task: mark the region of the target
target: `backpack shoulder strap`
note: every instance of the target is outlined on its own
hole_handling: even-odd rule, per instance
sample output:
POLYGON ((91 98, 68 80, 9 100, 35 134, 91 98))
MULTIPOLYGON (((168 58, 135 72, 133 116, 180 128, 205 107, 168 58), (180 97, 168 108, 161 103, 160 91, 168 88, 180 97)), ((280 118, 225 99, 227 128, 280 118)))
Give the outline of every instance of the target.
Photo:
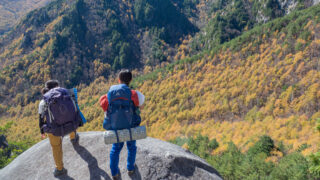
POLYGON ((110 95, 111 97, 110 91, 109 91, 106 96, 107 96, 108 103, 110 106, 111 99, 110 95))
POLYGON ((68 89, 68 92, 70 96, 76 112, 78 111, 77 102, 77 89, 75 88, 71 88, 73 89, 68 89))

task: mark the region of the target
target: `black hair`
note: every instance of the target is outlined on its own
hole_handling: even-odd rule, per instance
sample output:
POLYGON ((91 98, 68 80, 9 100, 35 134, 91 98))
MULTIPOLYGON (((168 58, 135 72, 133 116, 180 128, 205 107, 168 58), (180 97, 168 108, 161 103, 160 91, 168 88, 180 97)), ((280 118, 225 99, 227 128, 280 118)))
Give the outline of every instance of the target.
POLYGON ((45 89, 44 87, 41 91, 42 95, 44 95, 47 91, 48 93, 49 89, 45 87, 45 89))
POLYGON ((118 76, 120 81, 123 83, 126 83, 124 84, 129 85, 132 79, 132 75, 131 71, 127 69, 124 69, 120 71, 118 76))
POLYGON ((45 83, 45 87, 49 90, 59 86, 59 81, 57 80, 50 80, 45 83))

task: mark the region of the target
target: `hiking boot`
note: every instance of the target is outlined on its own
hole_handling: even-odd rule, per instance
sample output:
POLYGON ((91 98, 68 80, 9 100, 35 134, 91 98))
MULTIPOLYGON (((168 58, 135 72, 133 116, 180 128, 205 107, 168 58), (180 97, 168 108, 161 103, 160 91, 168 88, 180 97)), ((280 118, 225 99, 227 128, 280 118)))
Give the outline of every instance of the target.
POLYGON ((68 173, 67 172, 67 171, 64 167, 62 170, 58 170, 56 167, 53 173, 55 177, 60 176, 68 173))
POLYGON ((78 144, 79 142, 79 136, 77 132, 75 138, 70 140, 72 144, 78 144))
POLYGON ((120 180, 120 173, 119 173, 114 176, 112 176, 112 179, 115 180, 120 180))
POLYGON ((135 171, 136 170, 128 170, 127 172, 129 176, 130 176, 134 175, 135 171))

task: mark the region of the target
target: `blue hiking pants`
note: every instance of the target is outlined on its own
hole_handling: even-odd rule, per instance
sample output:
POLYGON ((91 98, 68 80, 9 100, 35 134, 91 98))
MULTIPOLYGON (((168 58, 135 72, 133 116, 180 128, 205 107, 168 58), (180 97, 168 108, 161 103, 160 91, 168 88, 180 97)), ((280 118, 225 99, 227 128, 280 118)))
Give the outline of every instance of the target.
MULTIPOLYGON (((117 143, 113 144, 112 148, 110 152, 110 167, 112 176, 114 176, 118 174, 119 172, 118 163, 119 165, 119 156, 124 144, 123 142, 121 143, 117 143)), ((135 140, 133 141, 126 141, 128 153, 127 160, 127 170, 132 171, 130 170, 134 170, 134 166, 136 157, 136 152, 137 148, 136 146, 136 142, 135 140)))

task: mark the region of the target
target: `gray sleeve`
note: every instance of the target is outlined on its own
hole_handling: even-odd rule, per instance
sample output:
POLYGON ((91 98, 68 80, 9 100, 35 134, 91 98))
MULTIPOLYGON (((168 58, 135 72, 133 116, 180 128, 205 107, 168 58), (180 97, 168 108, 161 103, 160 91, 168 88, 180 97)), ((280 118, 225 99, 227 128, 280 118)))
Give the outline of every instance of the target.
POLYGON ((136 92, 138 96, 139 102, 139 106, 142 106, 143 105, 145 101, 145 97, 141 92, 137 91, 136 92))
POLYGON ((40 115, 44 115, 45 111, 45 101, 43 100, 41 100, 39 104, 39 107, 38 112, 40 115))

